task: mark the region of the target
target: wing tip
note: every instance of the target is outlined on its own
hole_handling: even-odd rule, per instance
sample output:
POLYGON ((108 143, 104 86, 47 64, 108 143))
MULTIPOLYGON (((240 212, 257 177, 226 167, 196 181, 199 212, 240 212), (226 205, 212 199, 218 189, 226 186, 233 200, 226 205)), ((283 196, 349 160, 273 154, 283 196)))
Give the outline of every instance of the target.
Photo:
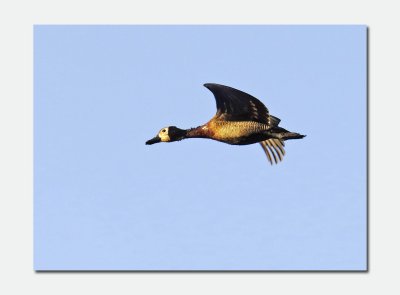
POLYGON ((222 92, 231 91, 242 94, 243 95, 251 96, 251 95, 233 87, 221 84, 215 83, 206 83, 202 85, 205 87, 215 94, 217 92, 222 92))
POLYGON ((203 85, 203 86, 209 89, 214 88, 217 86, 220 86, 220 84, 212 83, 206 83, 204 84, 203 85))
POLYGON ((259 142, 263 149, 271 165, 276 164, 277 164, 283 161, 283 157, 285 156, 285 151, 283 147, 283 141, 282 141, 275 139, 270 139, 260 142, 259 142))

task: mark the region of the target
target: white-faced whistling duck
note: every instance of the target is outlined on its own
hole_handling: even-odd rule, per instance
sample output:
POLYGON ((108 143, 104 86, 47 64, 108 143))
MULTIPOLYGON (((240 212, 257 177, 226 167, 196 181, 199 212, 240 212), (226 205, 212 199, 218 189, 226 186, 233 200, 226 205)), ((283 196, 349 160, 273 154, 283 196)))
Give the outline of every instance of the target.
POLYGON ((187 138, 207 138, 234 145, 244 145, 260 143, 271 164, 276 163, 282 160, 285 154, 284 145, 284 140, 295 139, 300 139, 306 136, 298 133, 290 132, 278 126, 280 119, 271 115, 265 105, 256 98, 244 92, 227 86, 212 83, 203 84, 214 94, 216 100, 217 112, 213 118, 205 124, 198 127, 185 130, 172 126, 162 128, 154 138, 147 141, 146 144, 149 145, 160 142, 169 142, 178 141, 187 138))

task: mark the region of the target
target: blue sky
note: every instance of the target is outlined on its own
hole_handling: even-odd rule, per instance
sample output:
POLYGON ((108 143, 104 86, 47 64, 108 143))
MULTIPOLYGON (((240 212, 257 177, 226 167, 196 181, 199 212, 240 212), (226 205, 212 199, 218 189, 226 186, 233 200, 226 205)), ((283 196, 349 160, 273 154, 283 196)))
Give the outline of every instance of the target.
POLYGON ((366 264, 366 26, 34 26, 34 158, 35 230, 34 269, 39 270, 364 270, 366 264), (213 94, 201 85, 208 82, 230 85, 258 97, 281 122, 281 127, 307 135, 304 139, 287 142, 285 160, 278 165, 270 166, 260 145, 232 146, 209 140, 193 139, 174 143, 145 146, 145 141, 155 136, 161 127, 173 125, 183 128, 195 127, 208 121, 216 112, 213 94))

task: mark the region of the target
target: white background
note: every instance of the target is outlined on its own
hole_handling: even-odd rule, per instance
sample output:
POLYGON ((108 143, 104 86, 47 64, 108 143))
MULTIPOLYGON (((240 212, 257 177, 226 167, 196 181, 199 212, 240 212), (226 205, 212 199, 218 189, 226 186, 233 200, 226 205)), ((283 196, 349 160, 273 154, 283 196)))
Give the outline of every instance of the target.
POLYGON ((2 0, 0 6, 0 201, 0 256, 1 270, 0 294, 188 294, 334 294, 373 294, 386 291, 391 294, 399 293, 400 289, 398 268, 400 247, 399 238, 399 174, 397 169, 399 163, 398 116, 400 74, 399 54, 400 50, 398 1, 353 1, 347 0, 323 1, 313 0, 295 1, 237 1, 161 1, 85 1, 81 0, 57 1, 18 1, 2 0), (203 23, 218 24, 222 23, 235 24, 365 24, 369 26, 370 50, 370 195, 370 273, 56 273, 43 274, 33 272, 33 195, 33 131, 33 24, 120 24, 193 24, 203 23))

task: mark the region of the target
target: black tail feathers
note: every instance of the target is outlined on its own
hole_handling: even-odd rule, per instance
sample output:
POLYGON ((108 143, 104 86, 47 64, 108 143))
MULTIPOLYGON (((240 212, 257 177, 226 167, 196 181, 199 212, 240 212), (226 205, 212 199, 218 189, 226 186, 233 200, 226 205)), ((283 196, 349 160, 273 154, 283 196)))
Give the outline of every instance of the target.
POLYGON ((297 139, 301 139, 305 137, 307 135, 303 135, 298 133, 290 132, 286 132, 288 133, 283 133, 282 135, 282 139, 284 140, 297 139))
POLYGON ((301 139, 305 137, 307 135, 303 135, 298 133, 287 131, 286 129, 276 126, 278 127, 273 128, 272 132, 276 133, 277 138, 283 140, 297 139, 301 139))

